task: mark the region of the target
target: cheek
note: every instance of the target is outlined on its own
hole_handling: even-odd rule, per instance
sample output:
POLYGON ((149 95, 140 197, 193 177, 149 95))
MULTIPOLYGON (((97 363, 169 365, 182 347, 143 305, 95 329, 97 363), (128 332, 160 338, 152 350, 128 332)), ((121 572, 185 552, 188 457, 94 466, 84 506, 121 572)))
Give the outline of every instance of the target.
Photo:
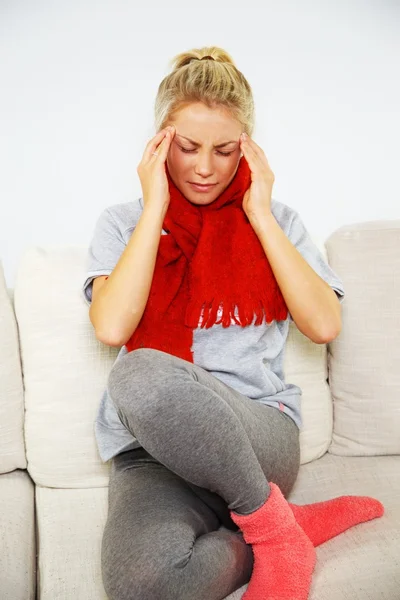
POLYGON ((169 150, 167 157, 169 166, 175 171, 179 171, 184 170, 187 165, 187 161, 185 155, 180 151, 175 147, 177 146, 172 145, 169 150))
POLYGON ((230 157, 225 159, 225 163, 223 167, 223 172, 226 177, 229 178, 236 172, 239 162, 240 156, 239 159, 236 153, 230 157))

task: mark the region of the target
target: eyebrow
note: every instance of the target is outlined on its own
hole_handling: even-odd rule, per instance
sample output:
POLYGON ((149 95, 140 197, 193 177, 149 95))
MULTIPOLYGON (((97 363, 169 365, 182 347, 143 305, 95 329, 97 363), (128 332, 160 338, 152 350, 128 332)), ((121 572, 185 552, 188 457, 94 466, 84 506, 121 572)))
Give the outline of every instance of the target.
MULTIPOLYGON (((225 146, 231 143, 237 143, 237 140, 232 140, 213 146, 216 148, 220 148, 225 146)), ((175 134, 187 140, 196 146, 200 146, 200 144, 196 142, 185 136, 179 135, 181 134, 175 134)))

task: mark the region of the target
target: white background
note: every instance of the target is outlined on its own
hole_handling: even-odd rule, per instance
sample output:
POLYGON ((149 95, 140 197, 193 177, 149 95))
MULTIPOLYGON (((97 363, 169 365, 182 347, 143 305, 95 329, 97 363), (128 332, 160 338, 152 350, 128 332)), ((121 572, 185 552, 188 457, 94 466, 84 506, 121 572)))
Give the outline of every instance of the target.
POLYGON ((217 44, 228 51, 253 88, 256 108, 256 127, 253 138, 265 151, 275 179, 272 197, 298 210, 311 234, 326 236, 342 225, 363 221, 400 218, 400 2, 395 0, 338 0, 212 1, 190 2, 177 1, 140 3, 126 0, 0 0, 0 255, 8 287, 13 287, 19 259, 28 245, 89 245, 96 219, 104 207, 138 198, 142 193, 136 169, 148 140, 154 135, 153 105, 159 83, 170 70, 169 61, 177 53, 196 47, 217 44))

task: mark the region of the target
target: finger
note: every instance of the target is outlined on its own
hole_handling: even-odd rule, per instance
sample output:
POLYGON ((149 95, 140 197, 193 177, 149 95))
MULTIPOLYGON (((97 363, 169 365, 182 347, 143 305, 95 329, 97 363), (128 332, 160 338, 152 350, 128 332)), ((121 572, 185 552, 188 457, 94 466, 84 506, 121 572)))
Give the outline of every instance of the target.
POLYGON ((244 141, 248 143, 248 147, 252 149, 256 155, 263 159, 265 158, 265 154, 262 148, 253 140, 248 136, 247 136, 244 141))
POLYGON ((245 157, 248 158, 249 162, 254 170, 258 168, 263 170, 266 169, 270 169, 269 163, 263 150, 253 141, 252 145, 248 142, 243 144, 242 149, 245 153, 246 151, 245 157))
POLYGON ((173 137, 173 133, 168 129, 165 136, 157 148, 152 154, 151 158, 155 160, 159 159, 161 161, 165 162, 170 146, 173 137))
POLYGON ((260 165, 260 157, 255 151, 253 147, 249 144, 247 140, 242 140, 241 150, 243 151, 245 157, 249 162, 253 168, 255 168, 260 165))
POLYGON ((167 132, 167 128, 164 128, 155 136, 150 140, 146 146, 144 153, 144 158, 148 160, 152 157, 152 152, 156 151, 156 150, 160 143, 165 137, 167 132))

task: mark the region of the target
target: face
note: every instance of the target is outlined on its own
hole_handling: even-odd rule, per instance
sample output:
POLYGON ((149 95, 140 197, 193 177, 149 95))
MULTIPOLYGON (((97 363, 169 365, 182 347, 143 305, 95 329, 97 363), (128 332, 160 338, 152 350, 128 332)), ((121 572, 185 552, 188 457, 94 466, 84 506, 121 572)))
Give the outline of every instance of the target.
POLYGON ((243 130, 242 125, 232 118, 226 109, 220 107, 211 109, 201 103, 193 103, 179 110, 166 125, 174 125, 176 131, 167 156, 167 164, 172 180, 187 200, 197 205, 208 205, 218 198, 235 176, 241 155, 239 138, 243 130), (210 187, 198 190, 191 183, 214 184, 210 187))

